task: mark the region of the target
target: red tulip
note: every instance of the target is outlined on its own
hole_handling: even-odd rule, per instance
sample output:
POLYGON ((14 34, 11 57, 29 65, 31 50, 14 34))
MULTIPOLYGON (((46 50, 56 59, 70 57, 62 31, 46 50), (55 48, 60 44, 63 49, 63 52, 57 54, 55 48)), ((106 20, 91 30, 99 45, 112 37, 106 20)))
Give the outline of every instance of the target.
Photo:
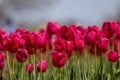
POLYGON ((55 52, 51 53, 51 57, 53 66, 57 68, 60 68, 64 66, 66 62, 66 54, 63 50, 63 52, 55 52))
POLYGON ((116 38, 119 39, 120 39, 120 26, 116 34, 116 38))
POLYGON ((42 33, 40 34, 36 32, 34 32, 33 35, 34 35, 35 45, 37 48, 42 48, 46 46, 46 38, 45 33, 42 33))
POLYGON ((66 43, 66 47, 65 50, 68 56, 72 56, 73 48, 73 43, 71 41, 67 41, 66 43))
POLYGON ((25 47, 29 48, 27 47, 31 48, 34 48, 35 46, 35 41, 33 33, 29 32, 25 33, 27 34, 23 34, 23 38, 25 41, 25 47))
POLYGON ((109 36, 112 36, 115 32, 116 34, 119 28, 118 22, 114 21, 110 21, 108 22, 104 22, 102 28, 102 30, 106 32, 106 34, 107 32, 109 36))
POLYGON ((54 43, 55 52, 56 51, 61 51, 65 50, 65 40, 61 38, 57 38, 54 43))
POLYGON ((58 26, 57 22, 49 22, 48 21, 47 28, 48 33, 52 34, 56 34, 56 33, 58 30, 58 26))
POLYGON ((84 37, 85 41, 86 44, 89 45, 93 45, 94 44, 96 40, 96 36, 95 32, 91 31, 93 32, 87 32, 84 37))
POLYGON ((87 32, 93 32, 91 31, 95 32, 98 32, 99 31, 98 26, 88 26, 87 30, 89 31, 87 32))
POLYGON ((36 68, 38 72, 41 72, 41 63, 42 65, 42 72, 45 72, 47 69, 47 61, 45 60, 41 60, 43 61, 38 61, 37 65, 36 63, 36 68))
POLYGON ((110 33, 117 33, 117 32, 119 28, 118 22, 114 21, 110 21, 109 23, 108 21, 108 25, 109 27, 108 28, 110 33))
POLYGON ((7 41, 5 45, 6 49, 10 52, 12 53, 17 52, 17 51, 19 47, 19 38, 18 37, 14 37, 14 35, 10 36, 9 35, 9 39, 8 37, 7 40, 5 41, 7 41))
POLYGON ((28 57, 28 53, 26 49, 18 49, 17 53, 16 54, 16 58, 18 62, 22 62, 26 61, 28 57))
POLYGON ((76 35, 75 34, 74 43, 74 50, 79 50, 79 51, 83 50, 85 46, 84 41, 84 40, 81 36, 81 38, 76 35))
POLYGON ((99 53, 105 53, 108 49, 109 42, 107 38, 99 38, 101 39, 97 40, 96 44, 96 48, 99 53))
POLYGON ((33 64, 27 64, 26 67, 27 72, 30 74, 32 73, 33 69, 33 64))
POLYGON ((73 39, 74 35, 73 28, 65 26, 62 26, 57 33, 57 37, 58 37, 62 38, 66 40, 70 40, 73 39))
POLYGON ((3 69, 4 65, 4 56, 1 52, 0 54, 0 70, 3 69))
POLYGON ((119 52, 118 48, 118 44, 119 44, 117 39, 115 39, 114 42, 114 50, 117 52, 119 52))
POLYGON ((117 52, 113 51, 109 51, 111 52, 108 52, 108 60, 113 63, 118 61, 119 57, 117 52))

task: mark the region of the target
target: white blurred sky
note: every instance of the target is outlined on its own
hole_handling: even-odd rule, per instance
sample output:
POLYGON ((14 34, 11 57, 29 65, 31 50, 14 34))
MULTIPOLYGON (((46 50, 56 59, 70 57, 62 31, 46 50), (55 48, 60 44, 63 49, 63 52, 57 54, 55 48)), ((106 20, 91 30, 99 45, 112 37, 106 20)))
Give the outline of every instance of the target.
MULTIPOLYGON (((56 21, 60 22, 65 21, 72 20, 72 19, 77 21, 77 22, 82 24, 86 26, 87 25, 98 25, 102 24, 103 21, 112 20, 114 17, 120 10, 120 0, 53 0, 57 2, 51 5, 53 6, 48 6, 45 8, 41 9, 39 6, 40 0, 32 0, 34 1, 33 6, 35 7, 28 7, 22 10, 23 9, 19 10, 15 9, 14 6, 10 7, 5 7, 6 11, 4 12, 9 16, 13 18, 13 19, 16 23, 23 22, 27 24, 31 24, 39 22, 56 21)), ((10 4, 9 4, 10 6, 12 5, 10 4)), ((47 4, 49 4, 48 2, 47 4)))

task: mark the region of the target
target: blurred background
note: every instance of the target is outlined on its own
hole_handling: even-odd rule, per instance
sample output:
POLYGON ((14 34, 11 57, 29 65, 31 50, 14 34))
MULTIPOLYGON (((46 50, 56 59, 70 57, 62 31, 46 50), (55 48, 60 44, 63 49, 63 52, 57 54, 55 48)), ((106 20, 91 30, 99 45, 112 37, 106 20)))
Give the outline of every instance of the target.
POLYGON ((120 0, 0 0, 0 25, 10 32, 14 30, 17 27, 24 27, 32 29, 38 30, 38 28, 45 27, 46 23, 49 21, 56 21, 60 24, 62 25, 65 24, 69 25, 70 24, 81 24, 86 27, 86 26, 91 25, 96 25, 101 26, 104 21, 113 20, 115 20, 120 21, 120 0))

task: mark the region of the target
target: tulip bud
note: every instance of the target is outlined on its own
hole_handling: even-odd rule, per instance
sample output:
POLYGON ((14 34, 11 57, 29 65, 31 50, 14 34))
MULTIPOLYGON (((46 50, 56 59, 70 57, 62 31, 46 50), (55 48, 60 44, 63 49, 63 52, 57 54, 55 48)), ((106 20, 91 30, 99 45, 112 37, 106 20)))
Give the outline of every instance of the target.
POLYGON ((118 22, 114 21, 110 21, 108 22, 104 22, 102 28, 102 30, 109 33, 109 36, 112 36, 115 32, 116 34, 119 28, 118 22))
POLYGON ((63 50, 63 52, 55 52, 51 53, 50 57, 51 56, 53 66, 57 68, 60 68, 64 66, 66 62, 66 54, 63 50))
POLYGON ((77 37, 79 36, 75 36, 74 41, 74 50, 79 50, 79 51, 83 50, 85 46, 84 41, 84 39, 82 38, 77 37))
POLYGON ((108 60, 113 63, 118 61, 119 57, 117 52, 113 51, 109 51, 111 52, 108 52, 108 60))
POLYGON ((99 38, 101 39, 97 40, 96 45, 97 51, 100 53, 105 53, 108 49, 109 42, 107 38, 99 38))
POLYGON ((4 65, 4 56, 1 52, 0 54, 0 70, 3 69, 4 65))
POLYGON ((26 61, 28 57, 28 53, 26 49, 18 49, 17 53, 16 54, 16 58, 18 62, 22 62, 26 61))
POLYGON ((37 48, 41 48, 45 47, 46 43, 46 38, 45 33, 42 33, 40 34, 36 32, 33 33, 35 41, 35 45, 37 48))
POLYGON ((19 47, 19 41, 18 40, 20 39, 16 38, 12 37, 12 38, 7 39, 7 43, 5 45, 6 49, 10 52, 12 53, 17 52, 17 51, 19 47))
POLYGON ((66 43, 66 47, 65 50, 68 56, 72 56, 73 48, 73 43, 71 41, 67 41, 66 43))
POLYGON ((65 40, 61 38, 57 38, 54 42, 54 45, 55 51, 61 51, 65 50, 65 40))
POLYGON ((47 27, 47 29, 48 33, 53 34, 55 34, 57 32, 58 28, 58 24, 55 22, 48 22, 47 27))
POLYGON ((108 28, 110 33, 114 33, 113 34, 117 32, 119 28, 118 23, 115 21, 112 21, 108 22, 108 24, 109 27, 108 28))
POLYGON ((93 45, 94 44, 96 40, 96 36, 95 32, 87 32, 85 36, 84 35, 85 43, 88 45, 93 45))
POLYGON ((33 64, 27 64, 26 67, 27 72, 30 74, 32 73, 33 69, 33 64))
POLYGON ((41 63, 42 65, 42 72, 45 72, 47 69, 47 61, 45 60, 41 60, 43 61, 38 61, 37 65, 36 63, 36 68, 38 72, 41 72, 41 63))

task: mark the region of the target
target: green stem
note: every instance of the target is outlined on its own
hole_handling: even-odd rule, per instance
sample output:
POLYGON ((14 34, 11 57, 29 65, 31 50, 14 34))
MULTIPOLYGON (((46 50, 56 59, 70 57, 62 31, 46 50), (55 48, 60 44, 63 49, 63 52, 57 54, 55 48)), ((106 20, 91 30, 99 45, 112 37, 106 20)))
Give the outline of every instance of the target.
POLYGON ((7 63, 9 74, 10 80, 12 80, 11 73, 10 74, 10 69, 9 58, 9 54, 7 50, 7 56, 6 54, 7 58, 7 63))
POLYGON ((34 73, 34 79, 36 80, 36 65, 35 67, 36 63, 35 58, 35 54, 33 54, 33 58, 34 62, 33 60, 34 66, 34 70, 35 68, 34 73))
POLYGON ((41 51, 40 56, 40 62, 41 66, 40 64, 41 71, 40 69, 40 80, 42 80, 42 63, 41 65, 42 57, 42 51, 40 50, 41 51))
POLYGON ((13 72, 12 76, 13 78, 11 79, 14 79, 14 54, 12 54, 12 74, 13 72))

